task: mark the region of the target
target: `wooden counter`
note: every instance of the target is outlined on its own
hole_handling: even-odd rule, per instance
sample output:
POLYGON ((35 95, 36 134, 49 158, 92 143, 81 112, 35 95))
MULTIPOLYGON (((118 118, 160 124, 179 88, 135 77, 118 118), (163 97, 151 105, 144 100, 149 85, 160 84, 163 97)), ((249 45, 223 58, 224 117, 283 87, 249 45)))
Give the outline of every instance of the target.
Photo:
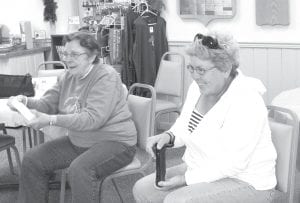
POLYGON ((31 55, 37 53, 43 52, 47 52, 51 50, 50 46, 46 46, 48 47, 43 47, 35 48, 27 50, 28 49, 13 51, 5 53, 0 53, 0 60, 3 59, 14 57, 27 55, 31 55))
POLYGON ((29 73, 34 77, 37 73, 37 69, 39 64, 45 61, 45 57, 50 53, 51 48, 49 47, 37 47, 39 48, 35 48, 27 50, 20 50, 12 51, 4 53, 0 53, 0 74, 7 74, 22 75, 28 73, 29 73))

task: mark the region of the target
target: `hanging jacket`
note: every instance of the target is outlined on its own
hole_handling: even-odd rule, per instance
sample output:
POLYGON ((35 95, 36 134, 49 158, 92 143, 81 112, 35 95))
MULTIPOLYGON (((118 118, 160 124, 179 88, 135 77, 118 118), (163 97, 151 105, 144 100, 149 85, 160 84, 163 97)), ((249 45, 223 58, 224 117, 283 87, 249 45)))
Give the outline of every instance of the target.
POLYGON ((169 131, 173 133, 175 137, 174 147, 187 146, 182 160, 188 165, 185 174, 185 178, 187 185, 205 182, 211 182, 225 178, 233 178, 241 180, 248 183, 258 190, 267 190, 276 187, 275 165, 277 155, 271 137, 271 133, 268 121, 267 110, 263 100, 262 95, 266 90, 263 84, 257 79, 245 76, 239 69, 239 73, 217 103, 208 111, 193 132, 188 131, 188 125, 190 117, 201 94, 201 92, 195 81, 190 85, 185 102, 180 115, 169 131))
POLYGON ((133 57, 134 65, 136 72, 137 82, 149 84, 154 85, 155 80, 161 58, 164 53, 168 51, 168 44, 166 34, 166 24, 165 20, 161 17, 155 16, 156 23, 152 25, 148 25, 149 21, 154 21, 149 17, 144 17, 140 16, 134 21, 135 27, 135 40, 133 48, 133 57))

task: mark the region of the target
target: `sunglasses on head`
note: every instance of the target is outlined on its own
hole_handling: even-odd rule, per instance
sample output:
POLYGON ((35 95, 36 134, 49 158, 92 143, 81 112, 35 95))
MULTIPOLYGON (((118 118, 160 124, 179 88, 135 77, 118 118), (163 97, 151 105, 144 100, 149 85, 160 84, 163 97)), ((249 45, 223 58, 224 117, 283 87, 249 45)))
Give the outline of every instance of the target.
POLYGON ((203 45, 211 49, 221 49, 221 47, 219 45, 218 40, 210 36, 206 36, 199 33, 195 35, 194 40, 195 41, 197 40, 201 40, 202 45, 203 45))

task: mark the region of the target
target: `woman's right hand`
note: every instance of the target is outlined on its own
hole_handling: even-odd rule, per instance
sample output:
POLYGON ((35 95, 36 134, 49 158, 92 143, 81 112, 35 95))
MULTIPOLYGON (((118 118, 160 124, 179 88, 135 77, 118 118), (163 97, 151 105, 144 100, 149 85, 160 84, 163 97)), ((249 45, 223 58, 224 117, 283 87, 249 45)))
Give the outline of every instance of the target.
POLYGON ((13 96, 9 97, 8 102, 7 100, 7 105, 11 110, 16 111, 16 110, 12 104, 12 102, 14 99, 18 99, 17 100, 25 105, 26 105, 26 96, 22 95, 16 95, 18 96, 13 96))
POLYGON ((159 134, 155 136, 149 137, 147 141, 147 145, 146 149, 149 154, 150 152, 150 154, 154 159, 155 157, 155 155, 153 151, 153 147, 156 143, 157 145, 157 149, 161 149, 164 145, 169 143, 170 141, 170 136, 166 133, 161 133, 163 134, 159 134))

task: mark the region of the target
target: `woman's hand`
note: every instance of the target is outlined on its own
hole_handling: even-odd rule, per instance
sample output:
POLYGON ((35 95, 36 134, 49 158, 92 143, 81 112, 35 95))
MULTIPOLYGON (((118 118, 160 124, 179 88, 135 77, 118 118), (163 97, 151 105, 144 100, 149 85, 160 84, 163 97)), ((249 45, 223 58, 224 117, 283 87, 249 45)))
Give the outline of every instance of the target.
POLYGON ((26 104, 27 97, 23 95, 19 95, 17 96, 13 96, 9 97, 8 102, 7 100, 7 105, 11 110, 16 111, 16 110, 12 104, 12 101, 16 99, 18 101, 24 104, 25 106, 26 104))
POLYGON ((165 181, 162 181, 158 182, 158 185, 161 187, 156 187, 160 190, 164 190, 165 191, 170 190, 174 188, 180 187, 186 185, 185 176, 183 175, 178 175, 176 176, 175 176, 165 181))
POLYGON ((154 159, 155 157, 155 155, 153 151, 153 147, 157 142, 157 149, 161 149, 164 145, 170 142, 170 136, 166 133, 161 133, 163 134, 159 134, 155 136, 149 137, 147 141, 147 145, 146 149, 148 153, 149 152, 154 159))
POLYGON ((27 125, 37 130, 39 130, 44 127, 49 125, 50 121, 51 120, 50 115, 36 111, 37 110, 31 110, 31 111, 35 116, 35 118, 27 122, 27 125))

